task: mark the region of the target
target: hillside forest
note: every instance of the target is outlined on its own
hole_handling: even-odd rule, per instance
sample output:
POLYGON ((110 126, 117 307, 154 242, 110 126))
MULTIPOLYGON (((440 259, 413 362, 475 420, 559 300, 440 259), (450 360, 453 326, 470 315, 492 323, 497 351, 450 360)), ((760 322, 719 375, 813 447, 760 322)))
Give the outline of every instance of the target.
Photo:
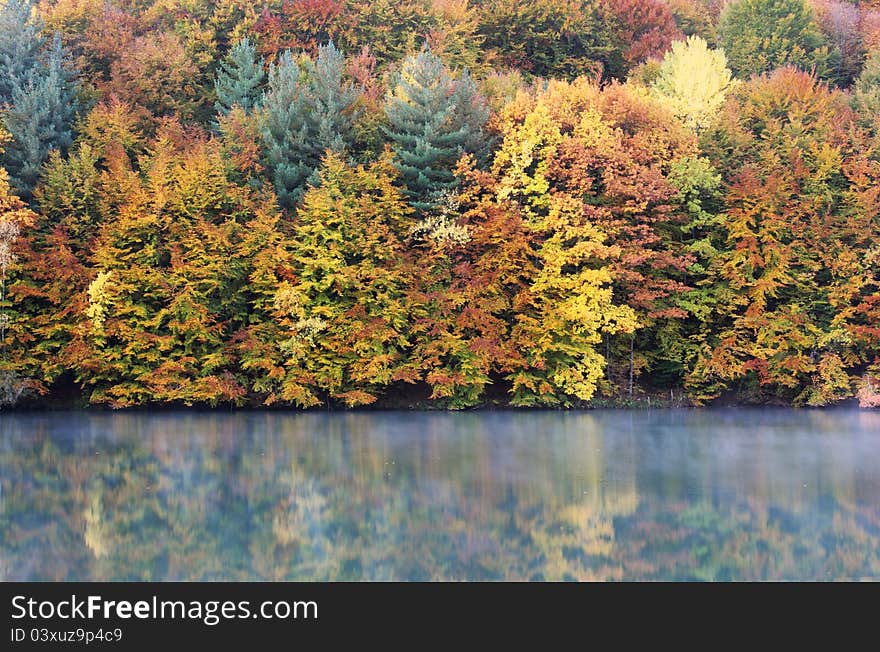
POLYGON ((825 406, 843 403, 880 407, 880 1, 871 0, 0 0, 0 405, 357 407, 547 407, 735 403, 825 406))

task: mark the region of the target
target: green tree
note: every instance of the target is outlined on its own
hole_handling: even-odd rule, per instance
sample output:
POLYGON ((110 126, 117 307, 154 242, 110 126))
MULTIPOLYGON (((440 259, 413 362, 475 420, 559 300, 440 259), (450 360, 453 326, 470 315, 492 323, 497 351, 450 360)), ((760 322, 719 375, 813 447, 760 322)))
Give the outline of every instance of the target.
POLYGON ((360 92, 352 82, 346 81, 344 73, 344 56, 330 43, 319 48, 316 60, 306 59, 300 67, 289 51, 285 51, 276 63, 270 67, 268 86, 262 101, 263 112, 262 137, 265 149, 266 164, 272 176, 280 204, 287 209, 294 207, 304 193, 326 150, 342 153, 351 141, 356 102, 360 92))
POLYGON ((215 80, 215 90, 218 100, 215 104, 217 112, 226 116, 234 106, 239 105, 246 112, 251 112, 256 106, 259 99, 261 87, 265 79, 265 75, 262 58, 257 59, 256 50, 246 36, 234 45, 225 61, 221 62, 215 80))
POLYGON ((727 56, 729 64, 735 75, 743 79, 753 74, 765 73, 786 65, 793 65, 805 71, 814 71, 818 77, 827 79, 834 78, 840 54, 831 47, 816 23, 810 6, 803 0, 735 0, 727 5, 721 13, 719 25, 720 42, 727 56))
POLYGON ((76 86, 73 80, 73 73, 64 58, 60 38, 56 34, 45 69, 31 74, 26 82, 13 90, 11 106, 5 111, 4 122, 13 139, 7 148, 3 161, 15 186, 23 197, 29 197, 40 175, 42 166, 52 149, 64 151, 72 144, 71 124, 77 110, 76 86))
POLYGON ((861 123, 876 134, 880 135, 880 50, 876 50, 866 60, 862 71, 853 88, 852 105, 858 111, 861 123))
POLYGON ((39 65, 40 53, 44 45, 42 34, 42 23, 35 9, 35 0, 6 0, 0 8, 0 107, 11 102, 14 90, 25 84, 33 69, 39 65))
POLYGON ((385 112, 390 125, 386 132, 393 142, 396 164, 413 206, 422 211, 435 207, 443 193, 452 190, 458 184, 452 170, 463 153, 479 153, 484 147, 485 137, 483 130, 488 117, 488 107, 479 95, 475 85, 465 72, 455 80, 442 61, 425 45, 419 54, 406 58, 386 97, 385 112))
POLYGON ((489 0, 481 9, 478 28, 487 49, 502 65, 518 68, 540 77, 561 77, 571 79, 580 75, 601 73, 615 48, 611 43, 613 29, 604 18, 601 3, 594 0, 537 0, 525 2, 521 0, 489 0))

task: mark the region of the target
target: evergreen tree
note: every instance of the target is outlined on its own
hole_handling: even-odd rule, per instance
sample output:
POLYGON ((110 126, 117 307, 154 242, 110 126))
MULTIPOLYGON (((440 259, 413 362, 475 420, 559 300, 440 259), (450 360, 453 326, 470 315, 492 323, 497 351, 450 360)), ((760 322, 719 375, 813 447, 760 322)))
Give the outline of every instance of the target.
POLYGON ((311 171, 301 160, 299 153, 305 150, 307 131, 304 119, 305 109, 305 100, 302 90, 301 72, 290 51, 285 51, 269 69, 267 89, 261 103, 264 109, 263 121, 261 129, 266 167, 271 174, 280 206, 291 208, 301 195, 300 190, 311 171))
POLYGON ((308 80, 307 93, 307 102, 310 137, 320 158, 327 148, 339 154, 351 139, 352 123, 356 116, 352 110, 360 92, 351 82, 344 81, 345 57, 331 42, 324 46, 320 46, 315 61, 306 61, 305 72, 308 80))
POLYGON ((215 79, 215 90, 218 100, 215 104, 216 111, 223 115, 227 115, 235 105, 241 106, 246 112, 253 111, 259 99, 259 90, 265 79, 265 73, 263 69, 263 59, 256 56, 256 49, 246 36, 233 47, 225 61, 221 63, 215 79))
POLYGON ((302 66, 298 65, 290 52, 286 51, 270 69, 268 87, 262 101, 264 112, 262 135, 265 151, 266 164, 272 175, 279 201, 283 207, 292 208, 303 195, 326 150, 342 152, 350 140, 354 106, 359 94, 354 85, 344 80, 344 56, 331 44, 320 47, 316 60, 306 60, 302 66))
POLYGON ((8 104, 12 101, 13 90, 25 84, 29 76, 39 62, 39 54, 44 44, 41 32, 42 25, 34 10, 34 0, 7 0, 0 8, 0 106, 8 104))
POLYGON ((56 35, 44 70, 31 74, 24 85, 14 88, 12 95, 12 106, 5 112, 4 123, 14 140, 8 146, 3 160, 14 185, 23 197, 29 197, 39 177, 42 165, 53 149, 64 151, 72 144, 71 124, 77 108, 76 89, 72 72, 64 58, 60 37, 56 35))
POLYGON ((467 73, 455 80, 440 59, 425 45, 419 54, 408 57, 403 63, 395 83, 387 96, 385 110, 390 126, 387 132, 393 142, 397 160, 396 164, 413 206, 422 211, 433 209, 441 195, 457 186, 453 170, 459 157, 464 153, 478 153, 484 146, 483 128, 488 118, 488 108, 479 96, 475 85, 467 73))
POLYGON ((727 5, 721 15, 719 25, 720 40, 734 74, 743 79, 753 74, 765 73, 788 64, 796 66, 806 71, 814 71, 819 78, 833 78, 839 59, 839 52, 833 50, 815 22, 812 10, 804 0, 737 0, 727 5))

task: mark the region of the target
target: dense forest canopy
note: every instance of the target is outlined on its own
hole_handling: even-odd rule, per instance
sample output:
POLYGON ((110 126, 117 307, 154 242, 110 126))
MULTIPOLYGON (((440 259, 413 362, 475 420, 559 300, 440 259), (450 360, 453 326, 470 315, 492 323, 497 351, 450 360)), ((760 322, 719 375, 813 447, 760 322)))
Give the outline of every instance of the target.
POLYGON ((0 0, 0 405, 68 399, 117 407, 158 404, 319 406, 415 405, 461 408, 491 403, 530 406, 626 404, 652 398, 694 404, 723 400, 820 406, 856 399, 867 408, 880 402, 880 2, 831 0, 290 0, 0 0))

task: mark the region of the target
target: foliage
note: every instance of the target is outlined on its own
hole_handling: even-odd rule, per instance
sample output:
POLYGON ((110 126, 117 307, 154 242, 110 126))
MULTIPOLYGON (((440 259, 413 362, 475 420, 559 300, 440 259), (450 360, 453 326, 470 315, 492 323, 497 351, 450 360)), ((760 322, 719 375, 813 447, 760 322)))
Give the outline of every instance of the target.
POLYGON ((380 390, 392 382, 415 379, 407 361, 409 309, 405 299, 415 271, 403 245, 409 209, 394 184, 394 171, 387 156, 368 168, 349 166, 334 153, 328 153, 319 172, 319 183, 307 192, 286 245, 290 276, 278 278, 272 303, 262 309, 269 310, 275 327, 272 345, 279 347, 283 376, 267 402, 282 401, 309 408, 329 398, 349 406, 374 403, 380 390))
POLYGON ((221 63, 215 81, 215 92, 218 98, 214 108, 220 113, 224 115, 228 114, 234 106, 239 106, 246 112, 252 111, 258 102, 260 89, 265 78, 262 60, 256 59, 256 50, 246 37, 233 46, 225 62, 221 63))
POLYGON ((14 91, 25 85, 38 65, 43 44, 42 25, 34 6, 35 0, 6 0, 0 9, 0 107, 12 103, 14 91))
POLYGON ((13 88, 10 105, 3 116, 3 121, 12 138, 2 160, 11 177, 12 183, 23 196, 29 196, 39 177, 42 165, 52 150, 65 151, 72 142, 71 123, 77 109, 76 86, 73 80, 73 73, 65 61, 60 39, 56 35, 45 66, 39 63, 28 73, 26 80, 13 88))
POLYGON ((480 15, 479 33, 484 39, 485 46, 502 66, 518 68, 536 76, 573 78, 580 75, 602 73, 605 62, 614 46, 610 42, 610 35, 604 26, 601 4, 588 0, 565 0, 561 2, 542 0, 527 2, 520 0, 491 0, 480 15))
POLYGON ((420 210, 430 209, 436 202, 440 193, 453 189, 456 183, 452 170, 462 153, 480 154, 485 147, 483 127, 488 117, 488 110, 475 85, 465 70, 457 80, 453 78, 443 62, 425 45, 419 54, 406 59, 386 99, 385 110, 389 122, 388 135, 394 144, 397 165, 414 207, 420 210))
POLYGON ((659 57, 669 48, 672 42, 682 38, 669 7, 663 0, 606 0, 608 19, 615 25, 613 41, 618 44, 615 53, 606 64, 606 74, 622 80, 631 68, 651 57, 659 57))
POLYGON ((270 67, 268 85, 262 100, 262 133, 267 169, 271 172, 279 201, 284 208, 292 208, 303 195, 326 150, 342 153, 353 138, 352 132, 359 90, 353 83, 345 79, 344 56, 331 44, 319 47, 316 60, 305 58, 300 66, 289 51, 285 51, 276 63, 270 67))
POLYGON ((861 360, 854 323, 860 310, 849 308, 874 281, 852 247, 876 228, 877 210, 859 187, 872 183, 877 166, 851 157, 864 146, 851 129, 853 118, 843 94, 829 90, 806 73, 786 67, 770 76, 757 78, 736 94, 719 125, 705 136, 709 152, 725 178, 727 209, 720 223, 726 237, 713 262, 716 301, 703 348, 689 382, 710 396, 733 384, 751 383, 752 394, 821 406, 853 395, 851 373, 861 360))
POLYGON ((489 403, 531 406, 633 402, 672 391, 697 404, 729 393, 739 400, 824 405, 855 398, 874 406, 880 368, 880 260, 875 241, 880 217, 880 14, 876 4, 832 0, 320 0, 216 1, 5 0, 0 8, 0 170, 3 365, 0 392, 72 397, 117 407, 146 404, 351 405, 408 403, 463 408, 489 403))
POLYGON ((668 107, 674 115, 693 131, 699 132, 708 128, 723 105, 726 94, 735 84, 722 51, 708 49, 706 42, 698 36, 691 36, 685 41, 676 41, 663 59, 651 84, 652 94, 668 107))
POLYGON ((718 29, 721 44, 727 56, 730 67, 737 76, 744 79, 753 74, 761 74, 786 65, 794 65, 806 71, 814 72, 818 77, 831 79, 838 74, 839 52, 832 48, 816 24, 812 11, 804 0, 735 0, 726 6, 721 15, 718 29))

